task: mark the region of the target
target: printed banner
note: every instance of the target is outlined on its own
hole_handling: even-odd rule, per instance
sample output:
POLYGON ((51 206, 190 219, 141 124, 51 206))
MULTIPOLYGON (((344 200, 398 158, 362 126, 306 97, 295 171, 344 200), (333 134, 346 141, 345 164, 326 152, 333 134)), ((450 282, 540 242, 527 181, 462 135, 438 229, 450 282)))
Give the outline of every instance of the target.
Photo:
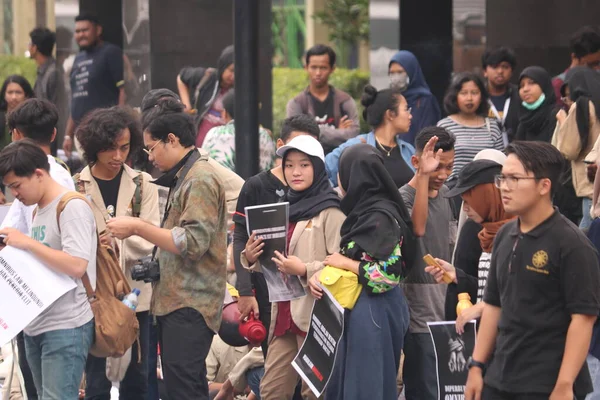
POLYGON ((76 287, 75 281, 66 275, 58 273, 46 267, 28 252, 7 246, 0 253, 0 313, 0 346, 6 344, 55 301, 69 291, 76 287))
POLYGON ((315 300, 312 310, 309 331, 299 352, 291 364, 301 377, 308 385, 316 397, 321 396, 332 374, 338 347, 343 334, 344 326, 344 310, 327 289, 323 288, 324 294, 320 300, 315 300))
POLYGON ((441 322, 428 323, 428 327, 433 340, 436 356, 438 388, 438 400, 464 400, 464 394, 468 374, 467 361, 472 355, 475 344, 476 332, 476 325, 475 320, 466 324, 462 335, 457 334, 455 321, 447 321, 441 322))
POLYGON ((262 238, 264 242, 263 252, 259 259, 262 272, 268 285, 269 297, 270 302, 278 302, 287 301, 302 297, 306 295, 305 290, 300 281, 298 276, 286 274, 278 270, 277 266, 272 260, 275 250, 286 255, 288 227, 289 203, 285 202, 265 205, 253 206, 245 208, 246 218, 246 223, 249 237, 254 231, 258 238, 262 238))

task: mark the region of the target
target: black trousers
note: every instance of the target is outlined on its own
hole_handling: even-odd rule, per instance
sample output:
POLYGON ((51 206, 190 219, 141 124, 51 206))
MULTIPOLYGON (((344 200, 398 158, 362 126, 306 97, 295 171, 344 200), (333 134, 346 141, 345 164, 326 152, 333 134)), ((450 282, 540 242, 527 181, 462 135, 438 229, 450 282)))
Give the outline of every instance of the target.
POLYGON ((551 394, 531 393, 519 393, 521 394, 510 393, 498 390, 487 385, 485 385, 482 392, 482 400, 548 400, 551 394))
MULTIPOLYGON (((129 400, 147 400, 148 378, 149 328, 150 330, 150 323, 149 312, 139 312, 136 314, 140 327, 139 340, 141 355, 141 359, 138 364, 138 345, 137 341, 133 344, 131 358, 131 362, 127 370, 124 378, 120 384, 119 393, 119 398, 129 400)), ((106 359, 94 357, 90 354, 87 359, 86 366, 86 381, 85 400, 110 400, 110 394, 112 383, 106 378, 106 359)))
POLYGON ((23 377, 25 389, 29 400, 37 400, 38 396, 36 388, 33 379, 32 373, 30 369, 29 365, 27 361, 24 340, 23 332, 20 332, 17 336, 18 357, 19 361, 19 366, 21 370, 23 377))
POLYGON ((159 340, 161 351, 164 381, 169 398, 179 400, 209 400, 209 395, 206 366, 205 362, 215 333, 209 329, 202 315, 193 308, 182 308, 164 316, 157 317, 159 332, 159 340))

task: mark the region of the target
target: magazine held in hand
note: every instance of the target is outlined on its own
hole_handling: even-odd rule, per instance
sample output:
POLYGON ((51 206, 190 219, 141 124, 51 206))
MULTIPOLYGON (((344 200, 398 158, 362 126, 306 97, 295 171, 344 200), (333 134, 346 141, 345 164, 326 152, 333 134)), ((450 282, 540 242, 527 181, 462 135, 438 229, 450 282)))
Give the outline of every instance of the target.
POLYGON ((260 266, 268 286, 269 302, 279 302, 292 300, 305 296, 306 292, 300 281, 299 277, 281 272, 272 260, 275 250, 287 255, 288 240, 287 239, 288 230, 289 202, 245 207, 246 221, 249 236, 254 232, 258 238, 262 239, 264 243, 263 253, 259 257, 260 266))

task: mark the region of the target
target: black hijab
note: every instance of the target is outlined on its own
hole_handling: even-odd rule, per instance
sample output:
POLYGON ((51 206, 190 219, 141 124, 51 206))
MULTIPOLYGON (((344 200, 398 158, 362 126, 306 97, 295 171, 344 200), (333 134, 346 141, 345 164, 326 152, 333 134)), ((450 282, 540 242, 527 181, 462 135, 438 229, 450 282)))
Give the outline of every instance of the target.
MULTIPOLYGON (((290 187, 286 195, 286 199, 289 203, 289 222, 297 222, 303 220, 308 220, 319 214, 322 211, 328 208, 340 208, 340 199, 336 192, 332 188, 327 175, 324 162, 318 157, 307 155, 310 159, 313 166, 313 182, 311 186, 303 191, 295 191, 290 187)), ((282 162, 282 167, 284 171, 284 180, 285 178, 285 166, 286 158, 290 151, 301 151, 299 150, 291 149, 284 154, 282 162)), ((289 185, 286 178, 286 183, 289 185)))
POLYGON ((526 77, 531 79, 540 86, 545 96, 545 101, 535 110, 527 110, 521 103, 520 108, 519 126, 516 137, 520 140, 530 140, 550 142, 556 125, 557 100, 549 73, 544 68, 537 66, 531 66, 524 69, 520 76, 519 83, 526 77))
POLYGON ((589 106, 590 100, 594 105, 597 119, 599 118, 600 108, 600 74, 588 67, 580 66, 569 69, 565 78, 565 83, 561 89, 562 94, 566 85, 570 91, 570 97, 576 104, 576 120, 581 142, 581 151, 585 152, 588 147, 589 132, 591 123, 590 121, 589 106))
POLYGON ((396 245, 402 240, 402 256, 405 263, 408 267, 412 266, 415 260, 416 241, 413 234, 411 217, 403 201, 396 185, 384 166, 383 157, 377 149, 367 144, 358 144, 347 148, 342 154, 339 165, 340 185, 347 192, 341 202, 341 209, 348 216, 341 228, 342 246, 351 241, 355 242, 368 253, 379 260, 387 259, 392 253, 396 245))

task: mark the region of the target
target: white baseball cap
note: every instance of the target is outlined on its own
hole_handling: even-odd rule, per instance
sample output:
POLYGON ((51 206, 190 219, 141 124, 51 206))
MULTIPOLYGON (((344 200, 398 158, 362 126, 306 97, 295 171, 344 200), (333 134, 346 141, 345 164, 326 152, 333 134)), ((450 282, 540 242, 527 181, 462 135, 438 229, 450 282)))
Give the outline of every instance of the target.
POLYGON ((325 157, 323 148, 319 141, 313 137, 309 135, 301 135, 295 137, 287 144, 279 148, 276 153, 278 156, 283 157, 287 151, 292 150, 297 150, 312 156, 320 158, 324 163, 325 157))

